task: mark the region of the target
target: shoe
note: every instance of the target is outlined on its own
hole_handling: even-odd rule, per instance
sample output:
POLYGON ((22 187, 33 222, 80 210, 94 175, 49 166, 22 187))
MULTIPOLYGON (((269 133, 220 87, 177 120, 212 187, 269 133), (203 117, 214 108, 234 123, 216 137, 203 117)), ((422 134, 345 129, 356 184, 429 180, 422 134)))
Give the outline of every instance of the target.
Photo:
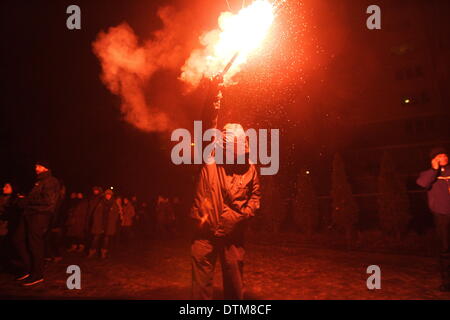
POLYGON ((63 258, 61 257, 54 257, 53 260, 53 262, 58 263, 58 262, 62 261, 63 258))
POLYGON ((443 284, 439 287, 439 291, 444 292, 450 292, 450 284, 443 284))
POLYGON ((40 283, 44 281, 45 280, 41 277, 37 278, 33 277, 29 277, 29 279, 25 280, 22 284, 22 286, 32 286, 40 283))
POLYGON ((14 279, 17 281, 21 281, 26 279, 31 275, 28 273, 24 273, 14 279))

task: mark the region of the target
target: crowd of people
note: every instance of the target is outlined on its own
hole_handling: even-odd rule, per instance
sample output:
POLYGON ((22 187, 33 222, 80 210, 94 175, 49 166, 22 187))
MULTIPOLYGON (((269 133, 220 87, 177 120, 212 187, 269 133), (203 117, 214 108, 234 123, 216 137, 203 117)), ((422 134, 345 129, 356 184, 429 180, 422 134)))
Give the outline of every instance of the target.
POLYGON ((5 271, 17 273, 16 279, 24 286, 31 286, 44 281, 44 268, 46 263, 62 261, 65 251, 92 259, 97 258, 104 259, 110 257, 111 251, 133 245, 134 239, 150 238, 156 234, 162 234, 173 231, 176 217, 174 208, 179 202, 178 198, 171 199, 160 195, 153 207, 146 201, 138 201, 137 196, 123 196, 116 193, 110 188, 105 190, 98 186, 93 186, 89 195, 79 192, 66 193, 66 188, 63 183, 52 175, 48 162, 37 160, 35 167, 37 178, 33 188, 27 195, 18 194, 11 182, 4 183, 2 195, 0 195, 0 254, 1 268, 5 271))

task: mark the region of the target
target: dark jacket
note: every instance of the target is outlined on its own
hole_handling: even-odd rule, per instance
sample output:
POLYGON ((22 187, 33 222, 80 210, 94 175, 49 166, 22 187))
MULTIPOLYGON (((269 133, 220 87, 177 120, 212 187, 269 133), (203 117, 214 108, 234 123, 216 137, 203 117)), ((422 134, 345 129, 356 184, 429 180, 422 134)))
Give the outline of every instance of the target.
POLYGON ((430 210, 434 213, 450 215, 450 165, 448 165, 439 170, 429 169, 422 172, 416 182, 420 186, 428 190, 428 202, 430 210))
POLYGON ((255 215, 255 213, 260 206, 260 186, 258 174, 255 166, 251 164, 241 165, 220 165, 213 163, 204 166, 201 171, 191 212, 191 216, 196 222, 199 232, 205 235, 213 235, 217 237, 240 235, 244 231, 247 220, 255 215))
POLYGON ((106 198, 102 198, 92 213, 90 230, 92 234, 96 235, 103 234, 110 236, 115 234, 117 230, 118 223, 120 215, 120 209, 116 202, 113 198, 110 200, 106 200, 106 198))
POLYGON ((59 185, 59 193, 57 203, 56 203, 51 223, 51 227, 54 228, 60 228, 64 227, 67 216, 66 214, 67 212, 68 211, 64 210, 64 205, 66 201, 66 189, 64 184, 61 179, 58 181, 59 185))
POLYGON ((14 194, 10 195, 0 195, 0 230, 0 235, 6 233, 4 232, 9 232, 14 231, 18 223, 21 212, 20 206, 19 205, 19 201, 18 197, 14 194))
POLYGON ((17 196, 15 194, 7 195, 3 195, 5 194, 1 195, 0 196, 0 219, 5 220, 9 220, 20 214, 19 200, 17 196))
POLYGON ((59 200, 60 190, 60 185, 58 180, 54 177, 52 175, 50 171, 41 173, 37 176, 37 180, 34 186, 26 198, 25 205, 25 214, 42 213, 49 214, 53 214, 54 211, 59 200))
POLYGON ((82 200, 76 199, 72 204, 71 208, 68 211, 66 223, 67 231, 66 235, 70 237, 84 238, 87 234, 87 230, 88 222, 87 224, 88 214, 88 200, 82 200))

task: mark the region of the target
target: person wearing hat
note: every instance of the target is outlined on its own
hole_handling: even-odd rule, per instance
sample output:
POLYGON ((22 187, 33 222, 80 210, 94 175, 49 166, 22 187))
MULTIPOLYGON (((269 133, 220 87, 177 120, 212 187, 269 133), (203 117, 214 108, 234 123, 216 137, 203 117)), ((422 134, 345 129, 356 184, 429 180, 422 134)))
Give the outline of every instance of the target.
POLYGON ((450 292, 450 168, 447 151, 443 148, 435 148, 430 152, 431 168, 422 172, 417 180, 417 184, 422 187, 427 189, 428 193, 428 204, 430 209, 434 216, 435 225, 437 234, 440 244, 440 252, 439 261, 442 280, 442 284, 439 289, 446 292, 450 292))
POLYGON ((44 281, 45 234, 46 234, 59 199, 60 191, 60 185, 58 180, 52 175, 48 161, 39 160, 35 162, 35 169, 37 178, 33 188, 25 198, 23 203, 24 211, 16 231, 14 242, 20 259, 21 269, 20 275, 15 279, 22 282, 22 286, 31 286, 44 281))
POLYGON ((101 258, 107 258, 110 247, 112 237, 116 234, 120 215, 120 209, 117 203, 113 197, 113 191, 109 189, 104 192, 104 195, 94 210, 92 214, 90 230, 92 235, 92 240, 88 256, 89 258, 96 256, 99 250, 101 254, 101 258))
MULTIPOLYGON (((191 247, 192 282, 192 299, 213 299, 213 279, 216 260, 221 260, 224 295, 224 299, 243 299, 244 287, 243 283, 244 247, 244 235, 250 219, 254 216, 260 205, 260 186, 258 174, 255 165, 249 162, 248 145, 244 130, 240 124, 231 123, 224 126, 222 135, 218 135, 216 153, 212 153, 208 162, 202 167, 197 184, 195 196, 190 215, 194 225, 194 232, 191 247), (226 154, 227 159, 233 159, 232 163, 222 161, 224 157, 218 155, 221 150, 222 155, 226 154)), ((212 83, 211 96, 205 108, 204 115, 208 129, 217 125, 217 106, 219 101, 213 97, 221 97, 216 92, 218 83, 212 83)))

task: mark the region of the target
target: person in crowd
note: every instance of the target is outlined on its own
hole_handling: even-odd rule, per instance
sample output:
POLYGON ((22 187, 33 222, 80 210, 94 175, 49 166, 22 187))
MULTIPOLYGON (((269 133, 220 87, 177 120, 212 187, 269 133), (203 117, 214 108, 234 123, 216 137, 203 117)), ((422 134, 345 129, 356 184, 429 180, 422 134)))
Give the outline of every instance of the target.
POLYGON ((22 282, 22 286, 30 286, 35 285, 44 281, 45 235, 48 229, 60 195, 60 182, 51 174, 50 165, 46 160, 36 161, 35 168, 37 179, 31 191, 24 199, 24 210, 14 237, 14 242, 20 257, 21 271, 20 275, 15 279, 22 282))
POLYGON ((84 252, 86 244, 87 236, 87 231, 88 223, 87 219, 88 215, 88 200, 84 198, 84 194, 80 192, 78 193, 73 193, 72 197, 71 206, 68 211, 68 215, 66 223, 66 237, 68 238, 70 246, 67 252, 76 252, 80 253, 84 252))
POLYGON ((450 292, 450 167, 448 157, 448 153, 442 146, 431 150, 430 156, 431 162, 431 168, 421 172, 417 180, 417 184, 422 187, 427 189, 428 193, 428 202, 430 210, 433 214, 435 223, 436 231, 440 245, 440 250, 439 261, 442 283, 439 289, 445 292, 450 292))
POLYGON ((91 195, 87 198, 88 203, 87 214, 87 224, 88 222, 87 228, 88 232, 87 237, 88 237, 87 242, 88 240, 89 246, 92 242, 92 235, 91 231, 93 213, 103 198, 103 190, 102 188, 98 186, 94 186, 91 190, 92 191, 91 195))
POLYGON ((133 205, 130 200, 126 197, 124 197, 123 200, 123 209, 121 223, 121 227, 122 243, 128 245, 130 244, 130 242, 132 235, 133 220, 136 214, 135 209, 133 205))
POLYGON ((62 259, 62 245, 63 235, 66 217, 66 212, 64 209, 63 203, 65 202, 66 188, 62 180, 59 180, 59 194, 57 203, 53 214, 50 222, 49 229, 46 234, 46 260, 49 261, 60 262, 62 259))
POLYGON ((113 197, 113 191, 108 189, 105 192, 103 197, 102 197, 92 213, 90 229, 92 236, 92 242, 89 251, 88 257, 94 257, 99 251, 102 259, 108 256, 110 246, 111 238, 116 234, 118 222, 120 215, 120 209, 113 197))
POLYGON ((137 209, 136 212, 136 216, 140 217, 139 218, 139 224, 138 226, 139 230, 139 234, 144 237, 146 237, 150 231, 150 214, 148 204, 146 201, 143 201, 137 209))
POLYGON ((160 237, 166 237, 171 230, 172 223, 173 225, 174 215, 173 208, 169 199, 169 197, 165 197, 160 195, 157 200, 156 212, 157 232, 160 237))
POLYGON ((2 193, 0 196, 0 268, 7 269, 8 265, 7 264, 13 256, 11 240, 11 235, 14 234, 18 221, 20 217, 20 211, 18 195, 17 196, 14 192, 13 184, 8 182, 3 184, 2 193))
POLYGON ((139 207, 139 203, 138 199, 136 195, 132 195, 134 196, 131 196, 131 201, 130 201, 133 206, 135 209, 139 207))

